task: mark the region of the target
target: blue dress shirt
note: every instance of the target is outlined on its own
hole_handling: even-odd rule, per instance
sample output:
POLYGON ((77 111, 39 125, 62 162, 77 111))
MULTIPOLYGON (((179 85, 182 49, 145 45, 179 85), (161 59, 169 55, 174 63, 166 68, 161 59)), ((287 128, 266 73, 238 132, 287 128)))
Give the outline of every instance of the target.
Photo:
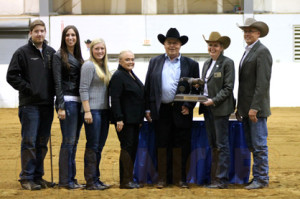
POLYGON ((173 101, 176 93, 179 80, 181 71, 180 65, 180 61, 181 55, 178 56, 178 57, 171 61, 167 54, 165 56, 165 60, 162 72, 162 100, 161 98, 162 103, 169 103, 173 101))

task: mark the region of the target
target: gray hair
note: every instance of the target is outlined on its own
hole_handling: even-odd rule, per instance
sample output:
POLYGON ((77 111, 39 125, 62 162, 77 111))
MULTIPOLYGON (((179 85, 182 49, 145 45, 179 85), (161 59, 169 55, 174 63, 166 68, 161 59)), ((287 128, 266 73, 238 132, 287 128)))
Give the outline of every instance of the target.
POLYGON ((120 61, 121 59, 125 53, 129 52, 130 53, 135 54, 130 50, 122 50, 119 55, 118 57, 120 61))

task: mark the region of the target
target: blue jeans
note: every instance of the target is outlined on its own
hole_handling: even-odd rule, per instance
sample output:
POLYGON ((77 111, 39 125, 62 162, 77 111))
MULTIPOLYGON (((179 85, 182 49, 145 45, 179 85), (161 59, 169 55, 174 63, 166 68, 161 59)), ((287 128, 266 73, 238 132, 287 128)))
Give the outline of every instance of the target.
POLYGON ((268 157, 268 153, 267 138, 268 134, 267 123, 267 118, 258 118, 258 122, 254 123, 248 117, 244 118, 243 119, 243 123, 245 135, 246 142, 250 151, 253 153, 253 166, 252 171, 254 179, 254 180, 264 184, 268 184, 269 182, 269 177, 268 172, 269 174, 268 157))
POLYGON ((53 106, 26 105, 19 107, 19 117, 22 128, 21 129, 22 140, 21 143, 21 166, 22 170, 20 174, 20 180, 28 180, 41 179, 44 174, 44 159, 46 155, 47 151, 47 145, 49 137, 51 133, 51 127, 53 119, 54 110, 53 106))
POLYGON ((80 132, 83 122, 83 113, 81 113, 81 103, 75 102, 69 101, 71 102, 65 102, 65 107, 66 117, 64 120, 60 120, 60 125, 62 133, 62 140, 59 158, 59 185, 70 185, 75 182, 76 170, 75 156, 76 156, 77 145, 80 134, 80 132))
POLYGON ((91 110, 92 115, 93 119, 93 123, 90 124, 84 123, 86 135, 87 142, 86 143, 86 148, 84 158, 84 173, 85 179, 87 183, 87 186, 93 185, 99 181, 100 173, 99 167, 101 158, 101 154, 106 141, 108 135, 109 123, 109 110, 91 110))
POLYGON ((206 130, 208 139, 212 152, 211 178, 211 183, 217 182, 223 184, 227 184, 229 180, 230 153, 229 144, 229 116, 214 116, 209 107, 206 107, 204 114, 206 130))

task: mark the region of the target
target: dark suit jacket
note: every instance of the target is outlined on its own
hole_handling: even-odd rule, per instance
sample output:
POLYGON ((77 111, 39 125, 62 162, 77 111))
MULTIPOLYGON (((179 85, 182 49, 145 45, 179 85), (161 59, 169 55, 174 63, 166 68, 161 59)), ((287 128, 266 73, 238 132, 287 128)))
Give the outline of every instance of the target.
POLYGON ((270 109, 270 93, 269 95, 272 64, 272 57, 268 49, 259 41, 253 46, 253 47, 248 54, 244 60, 242 65, 239 71, 239 79, 238 100, 238 104, 237 108, 240 115, 244 117, 248 117, 248 113, 250 109, 254 109, 258 111, 257 117, 267 117, 271 114, 270 109))
MULTIPOLYGON (((145 90, 146 110, 150 110, 152 119, 155 120, 159 119, 159 112, 161 103, 162 89, 162 71, 165 60, 165 54, 163 54, 153 58, 150 60, 145 83, 145 90)), ((188 102, 174 102, 174 109, 173 118, 175 118, 177 127, 189 128, 192 124, 193 113, 193 109, 196 103, 188 102), (189 108, 189 115, 181 115, 182 105, 183 105, 189 108)), ((181 72, 180 77, 190 77, 199 78, 199 64, 191 59, 183 56, 181 56, 180 63, 181 72)), ((192 93, 197 93, 197 91, 193 89, 192 93)), ((183 83, 179 84, 178 83, 178 87, 182 84, 185 84, 183 83)), ((179 93, 178 88, 177 93, 179 93)), ((186 91, 189 92, 189 90, 186 91)))
MULTIPOLYGON (((211 106, 211 110, 214 116, 225 116, 230 114, 234 112, 235 106, 233 94, 235 75, 234 62, 229 58, 221 54, 218 58, 208 78, 207 85, 209 98, 213 99, 215 106, 211 106)), ((211 64, 212 60, 211 58, 204 63, 202 71, 202 78, 204 81, 207 71, 211 64)))
POLYGON ((142 83, 138 78, 132 71, 132 73, 135 78, 135 80, 131 77, 129 73, 120 65, 119 65, 118 69, 113 75, 110 81, 109 90, 110 95, 111 99, 111 107, 113 119, 114 122, 118 121, 122 121, 125 123, 131 124, 142 123, 145 114, 144 103, 145 103, 144 96, 144 87, 142 83))

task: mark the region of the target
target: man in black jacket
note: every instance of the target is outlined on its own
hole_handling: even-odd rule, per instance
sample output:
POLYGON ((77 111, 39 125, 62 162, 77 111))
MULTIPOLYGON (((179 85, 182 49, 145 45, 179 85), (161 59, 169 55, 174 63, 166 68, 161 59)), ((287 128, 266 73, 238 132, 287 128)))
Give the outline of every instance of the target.
POLYGON ((22 126, 21 133, 22 138, 21 145, 21 164, 22 170, 20 174, 20 182, 23 189, 32 190, 37 190, 48 187, 52 184, 42 179, 44 172, 43 162, 47 151, 47 144, 50 134, 53 117, 54 86, 51 66, 52 66, 51 60, 55 50, 46 44, 45 38, 46 32, 46 28, 44 22, 40 20, 35 20, 30 25, 30 38, 28 44, 21 47, 15 52, 11 60, 7 73, 7 82, 14 88, 19 91, 19 118, 22 126))
MULTIPOLYGON (((151 59, 149 65, 145 83, 146 119, 150 122, 153 120, 155 132, 158 163, 158 181, 157 188, 161 188, 165 187, 167 183, 176 184, 183 188, 188 188, 186 176, 189 168, 188 159, 190 152, 191 131, 193 114, 193 109, 196 103, 186 102, 173 102, 176 93, 179 93, 180 84, 179 79, 182 77, 188 77, 199 78, 199 67, 198 63, 189 58, 185 57, 180 54, 180 49, 188 40, 188 36, 180 36, 176 28, 170 28, 165 36, 161 34, 158 35, 158 40, 164 45, 166 53, 158 56, 151 59)), ((189 93, 189 86, 186 86, 186 92, 189 93)), ((191 91, 196 94, 197 90, 191 91)))

